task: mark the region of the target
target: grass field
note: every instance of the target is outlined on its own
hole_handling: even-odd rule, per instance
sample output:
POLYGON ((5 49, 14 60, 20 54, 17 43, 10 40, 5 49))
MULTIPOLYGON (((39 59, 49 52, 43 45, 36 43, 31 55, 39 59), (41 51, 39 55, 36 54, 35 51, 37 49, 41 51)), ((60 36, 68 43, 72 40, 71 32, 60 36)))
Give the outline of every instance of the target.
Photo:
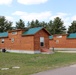
POLYGON ((30 75, 34 73, 37 73, 38 72, 47 70, 52 69, 59 67, 60 67, 72 64, 76 64, 76 54, 68 53, 56 53, 48 55, 49 54, 32 54, 34 55, 30 54, 32 55, 28 54, 23 54, 9 53, 0 53, 0 75, 30 75), (14 67, 14 66, 18 66, 21 68, 19 69, 12 69, 12 67, 14 67), (1 70, 1 68, 11 68, 9 70, 1 70))

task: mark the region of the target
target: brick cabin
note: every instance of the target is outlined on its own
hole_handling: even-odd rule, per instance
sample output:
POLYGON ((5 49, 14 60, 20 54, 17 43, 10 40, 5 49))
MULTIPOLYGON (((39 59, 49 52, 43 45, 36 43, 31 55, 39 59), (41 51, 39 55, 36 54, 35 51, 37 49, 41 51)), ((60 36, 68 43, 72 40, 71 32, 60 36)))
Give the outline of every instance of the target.
POLYGON ((54 46, 54 50, 76 50, 76 33, 70 33, 72 34, 67 35, 69 34, 57 35, 49 36, 49 47, 51 50, 54 46))
POLYGON ((14 30, 7 32, 0 33, 0 48, 3 49, 4 48, 9 52, 24 53, 31 53, 29 54, 40 53, 41 52, 41 48, 44 47, 48 48, 49 50, 49 38, 50 34, 43 28, 42 27, 38 27, 36 28, 32 28, 27 30, 23 30, 17 29, 19 30, 14 30))

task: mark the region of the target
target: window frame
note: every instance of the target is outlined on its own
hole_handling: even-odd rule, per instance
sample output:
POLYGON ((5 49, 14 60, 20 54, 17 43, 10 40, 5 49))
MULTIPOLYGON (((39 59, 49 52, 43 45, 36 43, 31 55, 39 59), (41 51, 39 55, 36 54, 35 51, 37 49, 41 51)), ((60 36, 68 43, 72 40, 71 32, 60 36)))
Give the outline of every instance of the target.
POLYGON ((12 31, 12 35, 16 35, 18 33, 14 31, 13 33, 12 31))
POLYGON ((11 42, 14 43, 15 39, 13 38, 11 38, 11 42))
POLYGON ((59 40, 56 40, 56 44, 59 44, 59 40))
POLYGON ((2 45, 4 43, 5 39, 3 37, 1 40, 2 45))
POLYGON ((60 36, 56 36, 56 38, 62 38, 62 35, 58 35, 60 36))
POLYGON ((40 37, 40 46, 43 47, 45 46, 45 41, 44 37, 40 37), (42 44, 43 44, 43 45, 42 46, 42 44))

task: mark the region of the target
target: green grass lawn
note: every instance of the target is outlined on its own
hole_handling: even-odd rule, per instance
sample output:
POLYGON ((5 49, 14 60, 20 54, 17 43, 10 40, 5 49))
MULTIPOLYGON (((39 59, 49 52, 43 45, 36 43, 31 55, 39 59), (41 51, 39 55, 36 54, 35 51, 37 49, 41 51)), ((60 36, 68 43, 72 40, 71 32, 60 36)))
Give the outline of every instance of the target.
POLYGON ((52 69, 59 67, 60 67, 72 64, 76 64, 76 54, 68 53, 60 53, 48 54, 50 55, 46 54, 23 54, 9 53, 0 53, 0 75, 31 75, 31 74, 47 70, 52 69), (14 67, 14 66, 18 66, 21 68, 19 69, 12 69, 12 67, 14 67), (1 70, 1 68, 11 68, 9 70, 3 70, 5 71, 1 70))

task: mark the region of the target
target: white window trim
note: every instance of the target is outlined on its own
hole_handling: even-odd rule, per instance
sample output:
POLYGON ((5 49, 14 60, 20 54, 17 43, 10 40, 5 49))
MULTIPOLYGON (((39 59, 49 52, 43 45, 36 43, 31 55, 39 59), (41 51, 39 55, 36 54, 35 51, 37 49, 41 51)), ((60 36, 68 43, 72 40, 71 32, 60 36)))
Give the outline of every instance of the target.
POLYGON ((59 44, 59 40, 56 40, 56 44, 59 44))
POLYGON ((18 33, 16 32, 12 32, 12 35, 16 35, 18 33))
POLYGON ((5 40, 4 39, 3 37, 1 40, 2 45, 3 44, 5 40), (3 42, 3 43, 2 44, 2 42, 3 42))
POLYGON ((11 38, 11 42, 14 43, 15 39, 13 38, 11 38))
POLYGON ((62 38, 61 34, 60 36, 57 36, 57 38, 62 38))
POLYGON ((45 46, 45 41, 44 37, 40 37, 40 46, 43 47, 45 46), (43 46, 41 46, 41 42, 43 42, 43 46))

